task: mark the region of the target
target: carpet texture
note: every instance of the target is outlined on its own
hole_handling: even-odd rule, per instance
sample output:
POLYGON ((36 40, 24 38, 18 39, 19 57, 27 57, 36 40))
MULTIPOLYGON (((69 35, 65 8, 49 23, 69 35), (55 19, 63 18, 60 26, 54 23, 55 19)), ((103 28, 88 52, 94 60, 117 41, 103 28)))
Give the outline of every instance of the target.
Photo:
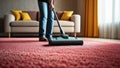
POLYGON ((84 41, 84 45, 82 46, 77 45, 65 46, 48 46, 48 42, 38 42, 38 38, 0 38, 0 68, 120 68, 120 44, 107 42, 103 42, 95 40, 91 40, 83 39, 84 41))

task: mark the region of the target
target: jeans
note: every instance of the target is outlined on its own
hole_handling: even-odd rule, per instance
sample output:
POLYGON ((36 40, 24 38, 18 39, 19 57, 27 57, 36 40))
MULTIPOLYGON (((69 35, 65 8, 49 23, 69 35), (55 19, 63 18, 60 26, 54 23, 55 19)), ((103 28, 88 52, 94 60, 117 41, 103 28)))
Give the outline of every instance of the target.
POLYGON ((52 37, 52 33, 54 32, 52 32, 54 24, 54 14, 52 10, 52 9, 49 8, 49 4, 46 2, 41 2, 38 0, 39 9, 40 11, 40 15, 39 28, 39 37, 48 37, 46 38, 52 37))

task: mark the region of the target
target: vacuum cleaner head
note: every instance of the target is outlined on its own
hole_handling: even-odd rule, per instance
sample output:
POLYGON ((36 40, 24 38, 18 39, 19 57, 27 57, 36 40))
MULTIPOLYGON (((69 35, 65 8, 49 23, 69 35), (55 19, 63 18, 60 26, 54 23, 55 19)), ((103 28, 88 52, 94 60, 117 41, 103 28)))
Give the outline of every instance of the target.
POLYGON ((54 38, 51 40, 49 40, 49 45, 83 45, 83 40, 80 38, 68 37, 69 38, 57 37, 55 38, 54 38))

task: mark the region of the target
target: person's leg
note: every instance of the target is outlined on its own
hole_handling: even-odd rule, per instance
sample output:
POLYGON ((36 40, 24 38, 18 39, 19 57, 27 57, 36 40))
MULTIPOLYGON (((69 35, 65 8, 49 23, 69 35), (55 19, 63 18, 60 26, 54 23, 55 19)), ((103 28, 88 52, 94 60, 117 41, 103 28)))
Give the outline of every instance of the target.
POLYGON ((53 37, 52 36, 53 31, 51 30, 53 30, 54 22, 54 14, 52 10, 52 8, 51 10, 48 6, 48 16, 47 25, 46 36, 48 39, 53 37))
POLYGON ((44 41, 47 39, 45 37, 46 33, 46 26, 47 22, 48 12, 47 6, 48 6, 46 2, 39 2, 38 0, 38 3, 40 11, 40 15, 39 28, 39 38, 44 41))

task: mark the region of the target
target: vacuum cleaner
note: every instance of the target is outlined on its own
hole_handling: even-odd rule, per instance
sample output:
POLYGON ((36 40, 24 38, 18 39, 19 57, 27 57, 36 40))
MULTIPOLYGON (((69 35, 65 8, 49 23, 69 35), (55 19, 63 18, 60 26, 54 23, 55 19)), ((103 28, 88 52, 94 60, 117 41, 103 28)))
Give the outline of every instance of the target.
POLYGON ((54 37, 50 40, 49 41, 49 45, 83 45, 83 40, 81 38, 69 37, 69 35, 65 34, 65 33, 62 28, 59 22, 59 21, 58 17, 54 8, 51 10, 53 10, 57 23, 60 30, 61 36, 55 37, 54 37))

